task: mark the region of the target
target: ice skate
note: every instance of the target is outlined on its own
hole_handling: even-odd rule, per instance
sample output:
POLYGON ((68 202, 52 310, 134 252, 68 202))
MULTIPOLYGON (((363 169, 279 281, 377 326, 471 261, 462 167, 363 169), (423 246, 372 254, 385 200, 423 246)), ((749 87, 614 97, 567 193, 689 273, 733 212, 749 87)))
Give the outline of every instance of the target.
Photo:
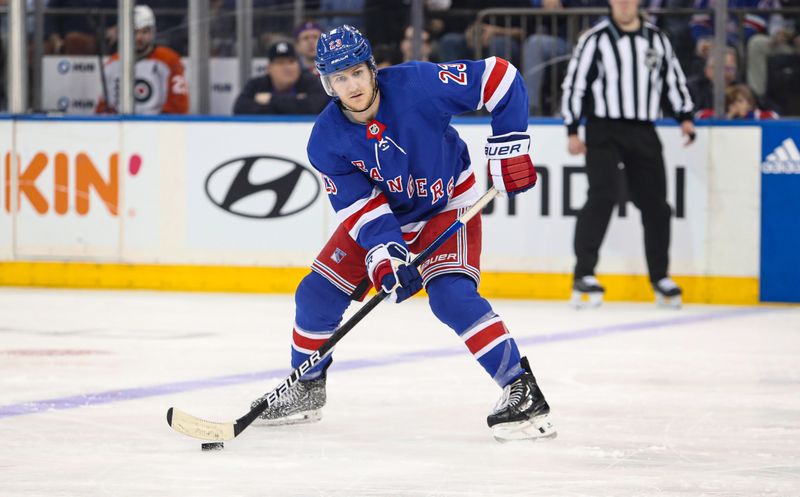
MULTIPOLYGON (((309 381, 299 381, 261 414, 255 423, 264 426, 270 426, 287 425, 317 422, 322 418, 321 409, 326 404, 326 379, 324 375, 317 379, 309 381)), ((254 407, 266 397, 266 395, 253 401, 250 408, 254 407)))
POLYGON ((654 283, 653 287, 656 297, 657 304, 659 307, 679 309, 682 304, 682 292, 679 286, 669 277, 665 277, 654 283))
POLYGON ((498 442, 506 442, 514 440, 533 440, 541 438, 556 438, 557 432, 548 419, 550 408, 531 371, 527 358, 523 357, 519 362, 525 372, 516 380, 504 388, 503 393, 494 410, 487 418, 488 425, 492 428, 494 437, 498 442))
POLYGON ((570 305, 574 308, 578 309, 587 308, 594 308, 599 307, 602 303, 605 289, 600 284, 595 276, 591 275, 577 278, 574 281, 570 305))

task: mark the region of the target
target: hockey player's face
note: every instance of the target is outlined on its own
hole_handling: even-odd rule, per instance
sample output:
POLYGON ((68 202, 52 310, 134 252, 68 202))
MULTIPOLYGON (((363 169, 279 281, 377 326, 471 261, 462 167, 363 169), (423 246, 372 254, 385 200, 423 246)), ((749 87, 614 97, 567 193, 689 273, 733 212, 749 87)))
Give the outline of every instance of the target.
POLYGON ((136 51, 140 53, 145 52, 153 44, 154 36, 153 28, 147 27, 135 31, 135 41, 136 51))
POLYGON ((360 109, 369 104, 372 99, 374 88, 374 82, 371 71, 365 62, 361 64, 341 71, 331 75, 330 84, 335 93, 347 107, 360 109))

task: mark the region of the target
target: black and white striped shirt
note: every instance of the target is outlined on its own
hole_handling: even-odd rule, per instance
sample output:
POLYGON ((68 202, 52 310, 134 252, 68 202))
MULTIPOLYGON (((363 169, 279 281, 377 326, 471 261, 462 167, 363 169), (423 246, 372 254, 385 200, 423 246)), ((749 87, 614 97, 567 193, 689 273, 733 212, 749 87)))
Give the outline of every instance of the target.
POLYGON ((667 100, 675 117, 680 121, 692 118, 693 104, 686 83, 685 77, 667 36, 652 24, 643 20, 641 28, 634 32, 623 32, 611 19, 605 19, 580 37, 563 83, 562 113, 570 134, 576 134, 581 116, 591 116, 602 118, 651 122, 661 117, 662 92, 666 91, 667 100))

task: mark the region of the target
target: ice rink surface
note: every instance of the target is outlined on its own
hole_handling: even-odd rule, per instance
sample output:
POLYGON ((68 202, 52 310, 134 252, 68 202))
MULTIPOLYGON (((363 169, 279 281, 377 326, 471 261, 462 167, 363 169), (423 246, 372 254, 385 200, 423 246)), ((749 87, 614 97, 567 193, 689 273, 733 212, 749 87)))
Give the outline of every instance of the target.
POLYGON ((658 309, 652 304, 610 304, 593 311, 572 311, 564 302, 492 301, 532 365, 553 410, 551 417, 560 434, 554 441, 495 443, 484 420, 500 393, 453 332, 434 320, 423 297, 398 305, 383 303, 338 344, 328 383, 328 404, 319 424, 277 428, 251 427, 219 452, 200 452, 200 442, 170 430, 164 416, 171 405, 208 419, 228 422, 247 412, 251 399, 272 388, 286 375, 294 305, 291 296, 0 289, 0 496, 251 497, 584 496, 800 496, 800 306, 732 307, 690 305, 679 311, 658 309))

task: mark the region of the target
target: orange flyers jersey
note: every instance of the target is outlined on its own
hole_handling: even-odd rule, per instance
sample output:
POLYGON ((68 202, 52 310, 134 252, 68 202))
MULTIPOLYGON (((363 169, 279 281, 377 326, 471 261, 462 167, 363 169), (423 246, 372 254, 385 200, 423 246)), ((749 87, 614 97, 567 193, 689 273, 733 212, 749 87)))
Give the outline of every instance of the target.
MULTIPOLYGON (((156 46, 147 56, 137 61, 135 67, 135 82, 134 86, 135 114, 140 115, 173 114, 188 114, 188 90, 183 65, 178 54, 168 47, 156 46)), ((120 100, 120 81, 122 66, 118 53, 114 53, 105 65, 105 73, 108 103, 102 94, 96 109, 98 113, 117 113, 120 100)))

